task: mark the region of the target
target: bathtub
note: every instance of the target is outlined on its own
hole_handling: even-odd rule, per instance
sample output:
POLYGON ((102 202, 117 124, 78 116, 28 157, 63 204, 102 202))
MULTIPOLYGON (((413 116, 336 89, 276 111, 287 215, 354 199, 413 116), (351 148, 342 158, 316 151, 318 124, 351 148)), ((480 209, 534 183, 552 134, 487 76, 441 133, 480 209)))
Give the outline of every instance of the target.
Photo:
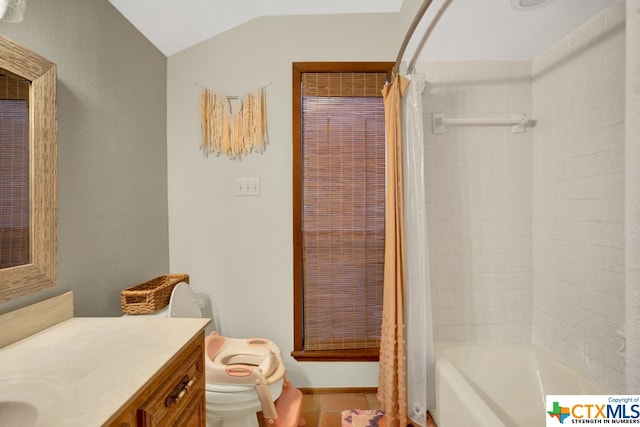
POLYGON ((580 374, 549 353, 532 344, 436 344, 435 350, 436 372, 436 408, 431 413, 438 427, 499 427, 503 426, 540 427, 546 424, 545 396, 568 394, 611 394, 609 391, 580 374))

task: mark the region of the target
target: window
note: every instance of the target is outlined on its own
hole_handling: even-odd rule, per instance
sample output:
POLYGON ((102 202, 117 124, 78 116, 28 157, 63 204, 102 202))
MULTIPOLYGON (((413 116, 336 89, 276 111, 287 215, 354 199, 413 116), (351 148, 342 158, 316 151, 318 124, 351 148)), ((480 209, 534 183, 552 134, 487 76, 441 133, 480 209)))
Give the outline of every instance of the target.
POLYGON ((293 63, 293 164, 294 306, 294 357, 299 360, 377 360, 381 326, 384 250, 385 145, 384 126, 384 109, 381 91, 390 74, 394 63, 293 63))
POLYGON ((29 187, 30 175, 29 152, 29 108, 28 104, 29 82, 14 75, 5 70, 0 70, 0 269, 30 264, 30 196, 29 187))

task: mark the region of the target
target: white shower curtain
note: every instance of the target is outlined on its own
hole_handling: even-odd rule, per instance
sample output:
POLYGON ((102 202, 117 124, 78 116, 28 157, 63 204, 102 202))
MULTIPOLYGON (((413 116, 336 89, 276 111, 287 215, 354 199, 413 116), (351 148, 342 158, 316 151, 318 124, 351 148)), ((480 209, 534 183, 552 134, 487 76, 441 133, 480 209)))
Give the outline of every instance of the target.
POLYGON ((403 100, 403 161, 404 179, 405 265, 407 368, 408 417, 415 423, 426 427, 426 410, 435 407, 435 374, 433 364, 433 341, 431 303, 431 292, 428 257, 424 168, 424 141, 422 95, 424 87, 424 75, 414 74, 408 77, 411 81, 403 100))

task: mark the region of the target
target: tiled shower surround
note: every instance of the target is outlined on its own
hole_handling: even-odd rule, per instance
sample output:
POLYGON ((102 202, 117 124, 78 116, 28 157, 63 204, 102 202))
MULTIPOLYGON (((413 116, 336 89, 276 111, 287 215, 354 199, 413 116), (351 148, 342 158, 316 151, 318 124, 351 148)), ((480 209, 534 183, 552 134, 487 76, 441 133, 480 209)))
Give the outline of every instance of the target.
POLYGON ((442 112, 451 117, 510 117, 510 111, 532 114, 531 62, 434 62, 427 65, 424 105, 426 119, 425 140, 425 159, 428 229, 434 312, 435 341, 518 342, 531 340, 532 303, 531 242, 532 190, 532 132, 512 133, 510 127, 488 127, 448 126, 444 134, 432 134, 431 129, 432 112, 442 112))
POLYGON ((533 153, 533 340, 570 364, 615 391, 623 391, 624 361, 617 351, 622 341, 616 333, 624 324, 624 145, 625 49, 624 30, 625 2, 620 1, 570 35, 533 61, 534 114, 539 123, 534 132, 533 153))
POLYGON ((429 248, 436 341, 515 342, 535 342, 596 381, 619 393, 623 390, 624 359, 617 351, 622 342, 616 332, 624 323, 624 132, 624 1, 618 2, 531 61, 484 61, 426 62, 419 65, 426 78, 424 100, 429 248), (478 126, 449 126, 444 134, 431 133, 431 117, 434 112, 444 112, 450 117, 510 117, 511 112, 524 112, 537 123, 525 133, 512 133, 510 127, 478 126))

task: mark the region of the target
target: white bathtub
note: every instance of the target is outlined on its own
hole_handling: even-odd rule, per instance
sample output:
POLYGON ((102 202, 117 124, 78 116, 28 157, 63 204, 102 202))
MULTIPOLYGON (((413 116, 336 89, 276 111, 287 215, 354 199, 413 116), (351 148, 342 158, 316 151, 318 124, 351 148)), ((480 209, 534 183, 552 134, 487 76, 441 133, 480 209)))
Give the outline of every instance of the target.
POLYGON ((436 407, 432 414, 438 427, 499 427, 503 426, 534 427, 545 426, 545 395, 580 394, 611 394, 608 390, 589 380, 549 353, 532 344, 436 344, 435 352, 436 368, 436 407))

